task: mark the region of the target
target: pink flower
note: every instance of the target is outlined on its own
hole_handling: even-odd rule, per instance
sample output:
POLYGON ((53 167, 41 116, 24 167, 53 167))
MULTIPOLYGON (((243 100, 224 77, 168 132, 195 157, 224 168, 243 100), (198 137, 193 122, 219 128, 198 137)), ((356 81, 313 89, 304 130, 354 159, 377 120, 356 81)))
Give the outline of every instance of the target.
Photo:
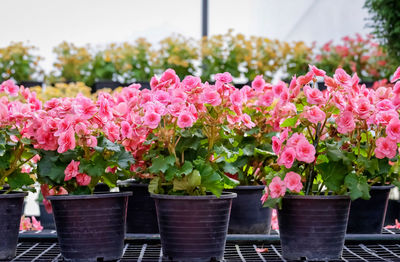
POLYGON ((241 117, 241 119, 245 126, 250 129, 254 127, 256 125, 254 124, 256 123, 252 122, 251 117, 247 114, 242 114, 241 117))
POLYGON ((257 92, 262 91, 265 85, 265 80, 264 80, 262 75, 257 75, 252 82, 252 84, 251 84, 253 89, 257 91, 257 92))
POLYGON ((175 86, 179 84, 180 82, 180 81, 179 77, 178 77, 173 69, 167 69, 162 75, 159 82, 164 84, 168 86, 175 86))
POLYGON ((274 99, 274 95, 273 91, 269 90, 270 91, 266 91, 265 94, 261 95, 257 102, 258 105, 261 106, 267 107, 271 105, 274 99))
POLYGON ((316 152, 314 146, 310 144, 307 140, 302 140, 300 141, 299 141, 296 147, 296 156, 297 160, 307 163, 312 163, 315 159, 315 154, 316 152))
POLYGON ((43 230, 43 225, 42 227, 40 221, 39 220, 38 222, 35 216, 32 216, 32 230, 39 231, 43 230))
POLYGON ((230 100, 232 104, 238 106, 242 106, 242 105, 245 101, 245 97, 244 97, 242 92, 238 89, 236 89, 230 96, 230 100))
POLYGON ((264 193, 261 198, 262 199, 260 199, 262 203, 263 205, 268 198, 269 196, 269 191, 267 185, 264 189, 264 193))
POLYGON ((105 126, 104 127, 104 132, 106 135, 107 139, 108 139, 113 142, 120 139, 120 131, 118 126, 113 122, 107 122, 105 126))
POLYGON ((277 198, 282 197, 285 195, 286 191, 286 186, 284 182, 282 181, 280 177, 276 176, 277 177, 274 177, 269 185, 269 190, 271 198, 277 198))
POLYGON ((316 66, 312 65, 309 65, 310 70, 317 76, 323 77, 327 74, 326 73, 324 70, 320 69, 319 70, 316 66))
POLYGON ((325 121, 326 115, 318 106, 307 107, 308 106, 304 107, 305 117, 312 123, 316 123, 325 121))
POLYGON ((4 92, 11 96, 18 96, 19 87, 11 80, 6 80, 8 81, 4 81, 0 86, 0 91, 3 92, 4 92))
POLYGON ((22 216, 21 219, 20 225, 20 229, 18 230, 30 230, 32 227, 31 221, 29 217, 22 216))
POLYGON ((289 190, 299 193, 301 190, 303 186, 301 180, 301 176, 298 174, 294 172, 288 172, 285 177, 284 180, 286 186, 289 190))
POLYGON ((66 132, 62 133, 58 139, 58 144, 59 146, 57 152, 59 153, 63 153, 69 150, 73 150, 75 147, 75 135, 74 131, 72 127, 70 127, 66 132))
POLYGON ((366 98, 361 98, 357 101, 356 106, 356 110, 359 115, 361 119, 365 119, 369 118, 370 115, 371 105, 368 99, 366 98))
POLYGON ((64 171, 65 176, 64 181, 67 181, 77 176, 79 172, 79 167, 80 163, 81 162, 72 160, 68 165, 64 171))
POLYGON ((132 129, 130 125, 127 121, 122 121, 121 124, 121 134, 123 139, 130 138, 131 138, 132 134, 132 129))
POLYGON ((393 118, 389 123, 386 129, 386 133, 389 138, 397 142, 400 142, 400 120, 397 118, 393 118))
POLYGON ((146 113, 143 119, 144 125, 148 126, 149 128, 153 129, 157 128, 159 123, 160 123, 161 117, 160 115, 155 113, 156 112, 146 112, 146 113))
POLYGON ((200 77, 191 76, 189 75, 184 78, 182 82, 182 85, 185 90, 186 91, 190 92, 191 90, 201 86, 201 81, 200 77))
POLYGON ((273 138, 272 136, 272 148, 275 154, 278 155, 279 155, 279 154, 281 150, 282 142, 278 137, 274 136, 273 138))
POLYGON ((89 136, 91 137, 87 138, 86 143, 88 147, 92 147, 93 148, 97 146, 97 138, 93 136, 89 136))
POLYGON ((168 105, 169 101, 170 103, 171 98, 169 93, 165 91, 161 90, 157 90, 154 94, 154 98, 159 102, 165 105, 168 105))
POLYGON ((384 99, 376 104, 376 108, 380 111, 384 111, 393 110, 395 109, 395 107, 392 102, 388 99, 384 99))
POLYGON ((213 106, 219 106, 217 105, 221 104, 221 97, 219 93, 215 90, 211 88, 205 88, 203 91, 202 95, 201 93, 201 101, 204 103, 209 104, 213 106))
POLYGON ((337 68, 334 75, 334 81, 335 79, 336 83, 345 87, 351 87, 352 85, 352 80, 351 76, 346 73, 342 68, 337 68))
POLYGON ((76 178, 78 185, 82 186, 86 186, 90 184, 91 180, 91 177, 86 174, 82 173, 78 173, 80 174, 77 174, 76 178))
POLYGON ((396 70, 392 78, 391 83, 393 83, 399 79, 400 79, 400 65, 396 70))
POLYGON ((356 126, 354 120, 352 112, 348 111, 346 111, 342 113, 336 118, 337 128, 338 132, 342 134, 345 134, 354 130, 356 126))
POLYGON ((183 129, 184 128, 191 127, 193 124, 195 120, 192 114, 189 112, 185 110, 183 112, 182 110, 178 117, 177 124, 179 127, 183 129))
POLYGON ((305 94, 307 98, 307 102, 311 104, 324 104, 326 101, 323 94, 319 89, 315 88, 311 88, 310 86, 306 85, 303 89, 305 94))
POLYGON ((223 73, 219 73, 215 75, 215 80, 218 81, 219 81, 223 83, 228 83, 232 82, 232 77, 230 73, 229 72, 225 72, 223 73))
POLYGON ((277 84, 272 87, 272 91, 273 91, 275 97, 280 97, 283 92, 286 91, 287 91, 288 88, 286 87, 286 83, 282 82, 284 81, 279 81, 277 84))
POLYGON ((298 85, 302 85, 303 86, 308 84, 309 83, 310 83, 314 76, 314 73, 312 71, 308 72, 306 75, 302 76, 299 76, 297 79, 297 83, 298 85))
POLYGON ((398 149, 396 142, 392 140, 388 137, 381 137, 376 140, 375 156, 380 159, 382 159, 385 157, 386 157, 390 159, 395 157, 397 153, 397 149, 398 149))
POLYGON ((307 141, 306 136, 305 138, 304 134, 300 133, 294 133, 288 140, 287 142, 287 146, 292 147, 297 147, 297 144, 301 141, 307 141))
POLYGON ((381 111, 376 114, 376 118, 377 124, 381 124, 382 125, 387 126, 392 119, 399 118, 399 114, 394 110, 391 110, 387 111, 381 111))
POLYGON ((288 147, 286 146, 283 150, 283 151, 279 156, 277 161, 278 165, 283 165, 288 169, 292 167, 293 163, 296 158, 296 150, 292 147, 288 147))
POLYGON ((106 98, 102 97, 101 97, 98 102, 99 106, 99 111, 98 113, 100 117, 107 120, 111 120, 113 117, 112 111, 109 102, 106 98))

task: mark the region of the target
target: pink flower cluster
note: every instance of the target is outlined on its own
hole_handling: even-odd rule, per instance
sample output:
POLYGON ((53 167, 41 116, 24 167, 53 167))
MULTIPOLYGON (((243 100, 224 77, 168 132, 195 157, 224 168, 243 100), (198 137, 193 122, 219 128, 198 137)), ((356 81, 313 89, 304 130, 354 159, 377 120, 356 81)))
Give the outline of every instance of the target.
POLYGON ((287 190, 291 192, 299 193, 303 187, 303 186, 300 175, 296 173, 291 171, 286 174, 284 180, 283 180, 278 176, 274 177, 269 185, 265 187, 264 192, 264 193, 261 199, 262 203, 263 203, 270 197, 274 199, 282 197, 286 194, 287 190))
POLYGON ((43 230, 43 225, 42 227, 40 221, 37 221, 36 217, 34 216, 31 217, 31 218, 23 216, 21 218, 20 226, 19 230, 21 231, 23 230, 27 231, 31 230, 35 231, 39 231, 43 230))

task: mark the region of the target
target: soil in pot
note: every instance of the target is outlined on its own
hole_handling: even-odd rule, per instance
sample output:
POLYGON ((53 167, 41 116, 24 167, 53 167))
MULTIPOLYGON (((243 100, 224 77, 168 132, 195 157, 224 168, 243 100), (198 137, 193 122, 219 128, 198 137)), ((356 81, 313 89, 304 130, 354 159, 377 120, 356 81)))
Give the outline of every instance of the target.
POLYGON ((228 230, 228 234, 269 234, 270 232, 271 223, 272 209, 262 207, 261 197, 265 186, 259 185, 253 186, 238 186, 235 188, 226 191, 237 193, 237 198, 233 199, 230 220, 228 230))
POLYGON ((370 192, 371 197, 369 200, 359 199, 352 201, 350 211, 348 224, 347 231, 348 234, 381 234, 385 219, 388 203, 389 196, 390 190, 395 186, 372 186, 370 192))
POLYGON ((15 256, 18 239, 19 229, 22 213, 23 212, 24 198, 27 194, 26 192, 10 192, 3 195, 4 191, 0 191, 0 231, 1 235, 0 240, 0 260, 5 260, 9 261, 15 256))
POLYGON ((123 252, 125 232, 126 212, 128 197, 132 194, 129 192, 123 192, 119 193, 100 193, 92 195, 69 195, 47 196, 52 205, 60 249, 65 261, 78 262, 112 261, 117 260, 122 256, 123 252))
POLYGON ((229 220, 232 199, 236 197, 236 193, 223 193, 219 199, 215 195, 199 196, 150 195, 155 200, 159 225, 162 248, 164 257, 173 261, 192 261, 196 262, 205 261, 219 261, 223 259, 229 220))
POLYGON ((350 198, 346 196, 284 196, 282 204, 282 209, 278 210, 278 218, 283 257, 288 260, 296 260, 325 261, 339 259, 342 253, 344 243, 350 204, 350 198))
POLYGON ((119 186, 120 192, 132 192, 132 196, 129 197, 127 213, 127 233, 159 234, 158 226, 157 215, 154 200, 150 197, 150 193, 148 191, 148 184, 140 184, 133 181, 125 181, 118 184, 119 186))

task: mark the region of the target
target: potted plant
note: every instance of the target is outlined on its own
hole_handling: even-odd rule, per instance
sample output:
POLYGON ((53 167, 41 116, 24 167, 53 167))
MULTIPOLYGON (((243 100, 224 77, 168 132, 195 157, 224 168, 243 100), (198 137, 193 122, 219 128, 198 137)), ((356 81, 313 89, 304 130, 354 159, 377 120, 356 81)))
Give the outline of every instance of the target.
POLYGON ((287 51, 284 64, 284 71, 286 74, 287 82, 290 83, 290 76, 297 75, 305 75, 308 71, 308 65, 312 63, 314 51, 315 43, 308 45, 302 41, 294 41, 287 44, 288 51, 287 51))
POLYGON ((93 194, 94 188, 100 181, 115 188, 119 172, 123 172, 129 169, 134 160, 131 153, 125 151, 124 147, 116 142, 120 135, 119 126, 114 121, 114 115, 110 105, 114 100, 109 94, 101 93, 96 103, 82 95, 78 95, 74 98, 65 98, 53 99, 45 103, 44 110, 37 114, 26 126, 27 135, 31 138, 32 143, 40 152, 41 158, 38 164, 38 180, 41 184, 42 193, 49 207, 50 200, 54 216, 61 253, 66 260, 73 261, 80 261, 117 260, 122 256, 124 244, 126 211, 129 192, 114 193, 108 192, 93 194))
POLYGON ((73 82, 85 82, 87 85, 89 79, 91 62, 93 58, 90 52, 90 46, 85 46, 79 47, 71 43, 66 42, 62 42, 52 50, 56 57, 56 62, 53 64, 57 71, 53 71, 48 79, 52 84, 56 82, 64 82, 68 83, 73 82))
POLYGON ((41 79, 43 78, 43 70, 41 70, 38 64, 41 59, 42 58, 34 54, 35 47, 30 45, 25 45, 21 42, 15 42, 17 43, 12 43, 6 47, 0 49, 0 82, 3 82, 4 80, 13 79, 25 87, 40 86, 42 85, 41 79))
POLYGON ((278 158, 276 163, 281 166, 281 171, 276 174, 267 178, 267 185, 263 199, 265 205, 270 207, 279 206, 278 216, 283 257, 289 260, 299 260, 305 258, 311 260, 328 260, 340 258, 343 247, 350 205, 350 198, 368 197, 369 188, 367 182, 367 177, 354 166, 354 148, 347 143, 355 136, 356 125, 353 113, 359 118, 362 114, 361 110, 356 112, 353 97, 346 94, 356 93, 357 98, 363 94, 356 75, 352 77, 346 74, 344 70, 338 68, 333 78, 326 76, 325 72, 311 65, 311 70, 304 76, 294 78, 285 95, 286 99, 281 99, 272 114, 282 115, 279 123, 281 128, 285 128, 273 141, 273 149, 278 158), (315 76, 323 76, 328 89, 323 93, 315 87, 316 80, 315 76))
POLYGON ((17 86, 12 80, 8 80, 0 84, 1 99, 0 100, 0 203, 0 226, 2 234, 0 241, 0 260, 10 260, 15 256, 19 230, 20 221, 23 209, 24 198, 27 194, 27 190, 34 191, 33 183, 34 183, 33 175, 35 167, 30 160, 36 155, 36 151, 31 145, 29 140, 25 135, 25 124, 41 106, 40 102, 30 90, 17 86))
MULTIPOLYGON (((393 185, 400 186, 400 176, 398 172, 398 142, 400 142, 397 132, 397 128, 400 124, 399 115, 397 107, 399 97, 397 93, 400 83, 396 83, 393 89, 388 87, 380 87, 376 90, 363 88, 357 89, 351 93, 342 93, 354 100, 353 105, 357 109, 353 111, 353 116, 355 125, 354 134, 347 143, 348 150, 354 153, 353 164, 357 174, 363 174, 367 178, 370 189, 370 197, 353 201, 351 207, 347 232, 359 234, 363 233, 372 234, 380 234, 384 224, 388 203, 390 189, 394 187, 393 185)), ((393 83, 397 81, 395 74, 392 81, 393 83)))
POLYGON ((220 137, 230 136, 233 129, 242 125, 246 125, 250 128, 254 125, 249 116, 241 111, 244 101, 243 93, 229 84, 233 80, 229 73, 217 74, 217 85, 203 84, 198 77, 188 76, 181 82, 173 70, 169 69, 159 78, 153 78, 151 82, 152 91, 146 90, 142 92, 135 119, 141 119, 143 126, 151 130, 145 142, 151 146, 143 159, 151 163, 146 171, 150 179, 149 190, 155 201, 164 256, 174 260, 200 261, 219 260, 223 258, 227 230, 228 226, 231 203, 236 194, 232 193, 222 193, 224 188, 236 186, 236 182, 225 175, 217 163, 219 157, 217 152, 222 149, 226 140, 220 137))

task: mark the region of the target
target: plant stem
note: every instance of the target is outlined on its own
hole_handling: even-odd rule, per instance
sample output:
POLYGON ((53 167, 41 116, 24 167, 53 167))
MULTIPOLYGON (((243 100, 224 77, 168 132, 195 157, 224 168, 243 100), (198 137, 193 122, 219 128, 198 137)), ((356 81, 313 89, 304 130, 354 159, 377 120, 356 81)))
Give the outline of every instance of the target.
POLYGON ((316 174, 314 168, 315 163, 317 159, 318 153, 318 146, 320 135, 319 137, 321 130, 321 123, 318 123, 316 130, 316 132, 314 142, 314 146, 316 153, 314 162, 310 163, 308 167, 308 177, 306 183, 306 190, 305 194, 309 196, 310 192, 312 189, 313 182, 315 178, 316 174))

